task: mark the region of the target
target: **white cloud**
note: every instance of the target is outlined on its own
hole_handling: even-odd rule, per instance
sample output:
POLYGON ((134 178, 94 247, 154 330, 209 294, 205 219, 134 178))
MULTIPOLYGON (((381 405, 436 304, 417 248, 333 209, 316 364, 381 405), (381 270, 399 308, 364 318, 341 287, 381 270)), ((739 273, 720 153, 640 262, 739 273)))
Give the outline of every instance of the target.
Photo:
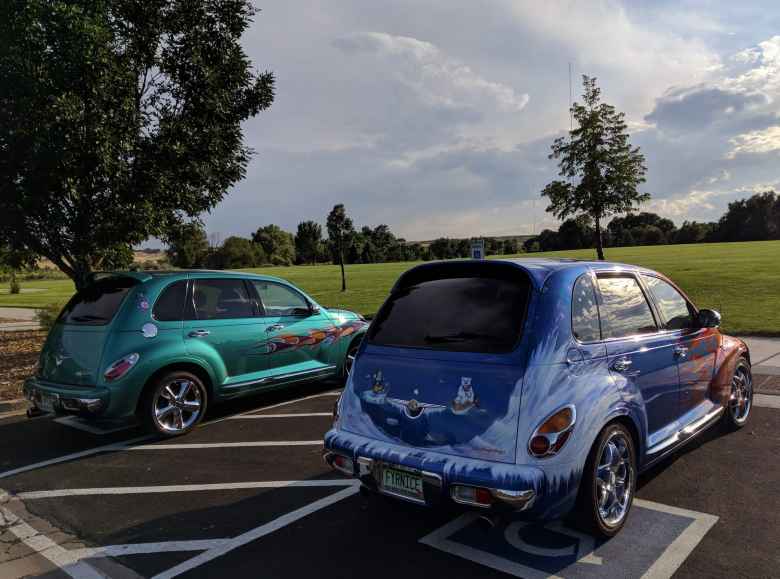
POLYGON ((761 130, 753 131, 739 135, 729 140, 733 147, 728 153, 727 158, 732 159, 741 154, 755 154, 770 153, 776 151, 780 151, 780 126, 774 126, 761 130))
POLYGON ((406 36, 397 36, 379 32, 364 32, 339 38, 333 44, 348 53, 375 53, 386 60, 385 65, 396 78, 414 91, 427 105, 457 108, 466 107, 492 106, 503 112, 518 112, 525 107, 529 99, 528 94, 518 92, 508 85, 487 80, 468 66, 449 56, 432 43, 406 36))

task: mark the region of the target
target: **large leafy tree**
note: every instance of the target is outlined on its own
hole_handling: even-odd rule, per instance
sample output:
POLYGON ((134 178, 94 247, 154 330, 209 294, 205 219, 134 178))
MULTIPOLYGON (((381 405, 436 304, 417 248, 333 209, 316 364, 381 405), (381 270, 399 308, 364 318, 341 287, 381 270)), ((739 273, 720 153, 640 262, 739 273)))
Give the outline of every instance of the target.
POLYGON ((547 210, 560 219, 580 214, 588 214, 593 220, 598 259, 604 260, 601 221, 611 215, 633 211, 639 203, 649 200, 650 194, 640 192, 638 188, 645 180, 645 160, 639 148, 631 146, 624 113, 618 111, 611 105, 601 102, 601 90, 597 87, 595 78, 583 76, 583 103, 574 103, 571 108, 572 117, 576 124, 567 137, 556 138, 551 147, 550 159, 558 160, 559 176, 567 180, 556 180, 548 184, 541 193, 550 200, 547 210))
POLYGON ((198 222, 189 222, 173 229, 168 233, 168 248, 166 253, 171 264, 176 267, 185 268, 196 268, 205 266, 209 253, 209 245, 207 235, 203 226, 198 222))
POLYGON ((298 224, 295 239, 295 246, 297 258, 301 263, 316 263, 318 257, 320 253, 320 246, 322 242, 322 227, 317 222, 311 221, 306 221, 298 224))
POLYGON ((130 247, 152 236, 165 238, 168 230, 215 206, 244 174, 252 152, 243 142, 241 122, 269 107, 274 99, 273 73, 255 73, 239 41, 256 12, 248 0, 29 0, 0 3, 0 175, 0 235, 50 260, 82 288, 95 268, 111 268, 126 262, 130 247))
POLYGON ((345 208, 343 204, 336 204, 328 215, 326 225, 329 239, 333 252, 335 258, 341 269, 342 286, 341 291, 346 291, 346 283, 344 263, 345 240, 350 239, 354 230, 352 220, 347 216, 345 208))
POLYGON ((252 240, 263 248, 265 254, 271 263, 275 265, 292 265, 295 259, 295 247, 293 235, 283 230, 278 226, 274 224, 270 224, 260 228, 252 235, 252 240))

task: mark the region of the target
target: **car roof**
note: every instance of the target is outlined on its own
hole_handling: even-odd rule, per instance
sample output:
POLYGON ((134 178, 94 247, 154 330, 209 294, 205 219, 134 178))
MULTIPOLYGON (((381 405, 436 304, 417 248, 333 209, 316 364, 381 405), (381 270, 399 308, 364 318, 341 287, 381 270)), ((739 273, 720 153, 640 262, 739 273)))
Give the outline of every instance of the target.
POLYGON ((229 278, 233 277, 245 279, 255 279, 263 281, 273 281, 288 284, 289 282, 279 277, 242 271, 218 270, 192 269, 194 270, 151 270, 95 272, 96 277, 111 276, 124 276, 136 278, 143 282, 151 279, 177 277, 186 278, 229 278))
POLYGON ((577 269, 583 272, 590 271, 600 272, 609 271, 629 271, 655 274, 656 272, 639 266, 618 262, 591 260, 580 260, 568 258, 552 258, 530 257, 526 258, 495 260, 490 261, 501 261, 518 265, 527 271, 537 287, 542 287, 549 276, 558 271, 565 269, 577 269))

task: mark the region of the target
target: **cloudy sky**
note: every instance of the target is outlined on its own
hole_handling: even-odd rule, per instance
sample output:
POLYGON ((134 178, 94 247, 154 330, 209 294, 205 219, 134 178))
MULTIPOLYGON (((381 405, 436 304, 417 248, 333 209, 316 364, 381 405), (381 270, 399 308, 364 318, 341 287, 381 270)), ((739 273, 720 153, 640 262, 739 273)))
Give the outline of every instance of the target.
POLYGON ((526 234, 555 225, 538 193, 555 175, 555 164, 546 158, 552 139, 569 128, 569 62, 574 70, 574 100, 580 95, 580 74, 598 77, 604 99, 626 113, 634 142, 647 157, 648 179, 644 189, 653 195, 646 207, 676 221, 717 219, 731 200, 780 186, 780 41, 780 8, 775 1, 540 1, 501 0, 473 2, 451 0, 347 1, 255 0, 261 10, 243 42, 256 68, 273 70, 277 77, 277 98, 271 109, 245 124, 246 140, 256 151, 246 178, 205 220, 210 233, 248 235, 260 225, 275 223, 293 232, 302 219, 323 221, 333 204, 343 202, 357 225, 389 224, 395 233, 410 240, 483 235, 526 234))

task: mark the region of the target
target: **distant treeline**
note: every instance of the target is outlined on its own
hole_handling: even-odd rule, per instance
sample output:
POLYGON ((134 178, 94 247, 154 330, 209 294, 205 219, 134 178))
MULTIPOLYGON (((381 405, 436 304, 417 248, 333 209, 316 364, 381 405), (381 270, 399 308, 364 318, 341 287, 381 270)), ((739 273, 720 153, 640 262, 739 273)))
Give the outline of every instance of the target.
MULTIPOLYGON (((603 233, 604 246, 618 247, 644 245, 683 244, 709 242, 724 242, 780 239, 780 197, 773 192, 766 192, 730 203, 726 212, 717 222, 684 221, 679 228, 670 220, 653 213, 645 212, 616 217, 609 222, 603 233)), ((591 248, 595 247, 595 234, 592 220, 587 216, 580 216, 563 222, 557 231, 546 229, 537 236, 527 239, 523 245, 523 251, 530 252, 591 248)))
MULTIPOLYGON (((231 269, 269 265, 288 265, 338 262, 337 244, 323 235, 323 227, 315 221, 300 222, 294 235, 273 224, 259 228, 250 239, 236 236, 228 237, 220 246, 210 245, 204 228, 195 222, 185 225, 173 235, 167 254, 172 265, 185 268, 231 269)), ((670 220, 648 211, 612 218, 603 232, 605 246, 619 247, 624 246, 780 239, 780 197, 773 192, 767 192, 730 203, 726 212, 717 222, 685 221, 679 228, 670 220)), ((351 225, 343 234, 344 261, 349 264, 446 259, 470 256, 472 239, 439 238, 426 243, 410 242, 395 236, 387 225, 352 229, 351 225)), ((547 229, 521 243, 518 238, 484 237, 486 255, 589 248, 595 247, 595 235, 592 221, 587 215, 563 221, 557 231, 547 229)))
MULTIPOLYGON (((321 225, 313 221, 306 221, 299 224, 295 235, 273 224, 259 228, 250 239, 237 236, 228 237, 218 246, 210 245, 206 232, 200 224, 192 223, 183 226, 172 236, 167 253, 171 266, 186 268, 232 269, 273 265, 312 264, 338 262, 336 244, 324 237, 321 225)), ((425 243, 408 242, 403 238, 396 237, 387 225, 382 224, 373 228, 364 226, 359 229, 349 229, 344 236, 344 262, 350 264, 446 259, 469 256, 472 240, 441 238, 425 243)), ((484 238, 486 255, 519 253, 522 249, 518 238, 484 238)))

